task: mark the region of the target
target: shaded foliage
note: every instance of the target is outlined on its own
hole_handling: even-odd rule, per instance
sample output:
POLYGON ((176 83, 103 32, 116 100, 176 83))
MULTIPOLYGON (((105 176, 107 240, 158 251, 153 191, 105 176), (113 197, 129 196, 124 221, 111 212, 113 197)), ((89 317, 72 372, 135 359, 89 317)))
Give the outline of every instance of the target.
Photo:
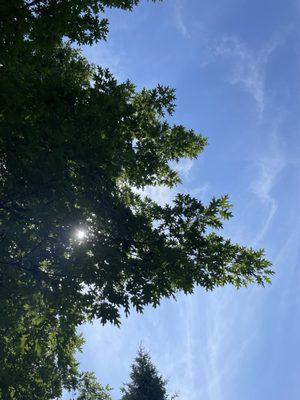
POLYGON ((39 284, 29 276, 18 279, 18 276, 8 269, 3 271, 1 267, 1 280, 0 301, 1 307, 0 330, 0 399, 18 399, 22 400, 43 399, 51 399, 60 395, 62 386, 72 389, 77 384, 77 363, 74 357, 75 351, 80 348, 82 341, 81 337, 76 334, 75 324, 70 315, 66 318, 46 302, 39 284))
POLYGON ((187 195, 178 195, 172 205, 160 206, 149 199, 144 199, 131 188, 162 184, 172 186, 179 182, 179 177, 170 165, 170 161, 177 161, 182 157, 196 157, 206 144, 206 139, 180 126, 170 126, 162 117, 174 109, 174 95, 171 89, 159 86, 155 89, 137 92, 131 83, 118 84, 107 70, 93 70, 75 50, 65 47, 43 56, 35 54, 12 70, 7 69, 2 76, 8 95, 2 103, 0 164, 2 169, 1 178, 1 263, 5 278, 12 274, 11 282, 24 281, 24 291, 30 278, 30 298, 34 287, 43 292, 43 297, 63 313, 73 310, 80 313, 78 321, 87 316, 119 323, 119 308, 123 307, 128 314, 131 303, 140 312, 146 304, 159 304, 161 297, 175 295, 178 289, 190 293, 197 284, 209 289, 228 283, 240 286, 253 282, 263 284, 270 274, 269 265, 262 253, 232 243, 217 234, 224 220, 231 216, 230 206, 226 197, 214 199, 207 205, 187 195), (74 236, 74 230, 82 226, 87 232, 87 239, 79 243, 74 236), (23 85, 17 86, 14 81, 17 74, 23 85))
POLYGON ((91 44, 102 39, 106 38, 108 31, 108 20, 105 16, 106 9, 111 8, 117 8, 130 11, 133 7, 139 3, 139 0, 8 0, 0 0, 0 7, 1 21, 0 28, 3 44, 10 49, 21 44, 25 40, 34 44, 35 47, 50 47, 60 42, 61 38, 66 38, 71 41, 80 44, 91 44))
POLYGON ((50 399, 61 394, 62 388, 75 388, 79 378, 73 352, 80 347, 81 340, 76 334, 76 326, 95 318, 120 325, 121 309, 128 315, 132 307, 141 313, 146 305, 158 306, 163 297, 174 297, 181 290, 191 294, 197 285, 209 290, 230 283, 240 288, 254 282, 263 285, 273 273, 263 253, 233 243, 220 234, 224 220, 232 217, 227 197, 214 198, 207 205, 188 195, 179 194, 171 205, 161 206, 137 193, 136 188, 161 185, 175 186, 180 180, 172 165, 184 157, 195 158, 207 144, 206 138, 180 125, 172 125, 169 121, 175 107, 175 91, 163 86, 137 91, 131 82, 118 83, 109 71, 89 65, 79 52, 61 41, 63 35, 82 44, 99 39, 104 36, 90 27, 92 15, 103 6, 114 6, 129 9, 138 1, 14 1, 1 2, 0 131, 0 366, 0 393, 4 399, 50 399), (87 232, 84 240, 77 239, 75 233, 79 228, 87 232))
POLYGON ((170 165, 170 161, 178 162, 181 157, 196 157, 206 144, 205 138, 181 126, 171 126, 164 117, 174 111, 174 91, 161 85, 152 90, 137 92, 130 82, 119 84, 109 72, 100 68, 93 69, 75 49, 65 46, 46 53, 24 52, 18 63, 4 65, 2 69, 1 86, 0 189, 1 193, 0 210, 0 274, 3 329, 12 332, 20 320, 21 337, 27 337, 26 325, 23 321, 23 314, 28 304, 35 308, 35 298, 41 299, 43 320, 58 322, 48 327, 60 329, 61 321, 70 328, 70 339, 73 344, 74 326, 97 317, 103 322, 120 323, 120 308, 128 315, 131 307, 141 312, 148 303, 157 306, 163 297, 175 296, 179 289, 191 294, 197 284, 208 290, 230 283, 238 287, 254 282, 262 284, 270 279, 270 264, 264 257, 262 251, 255 251, 232 243, 218 234, 224 221, 231 217, 230 206, 226 197, 214 199, 207 205, 188 195, 179 194, 171 205, 162 206, 137 194, 135 188, 163 184, 171 187, 179 182, 179 177, 170 165), (88 233, 84 241, 77 240, 74 233, 79 227, 88 233))

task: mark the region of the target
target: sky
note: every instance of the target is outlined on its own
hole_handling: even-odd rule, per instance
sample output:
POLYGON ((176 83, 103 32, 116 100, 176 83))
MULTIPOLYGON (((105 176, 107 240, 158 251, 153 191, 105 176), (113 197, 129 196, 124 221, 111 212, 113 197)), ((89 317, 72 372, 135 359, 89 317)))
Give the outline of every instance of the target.
POLYGON ((169 379, 168 388, 170 393, 178 392, 180 400, 287 400, 298 400, 300 396, 300 276, 299 272, 300 206, 300 73, 300 0, 224 0, 218 1, 200 0, 166 0, 154 4, 143 0, 133 12, 109 11, 110 33, 107 41, 84 49, 84 53, 91 62, 108 67, 120 81, 129 79, 139 87, 153 87, 159 83, 176 88, 177 108, 172 121, 193 129, 208 137, 209 145, 196 161, 181 161, 179 167, 183 184, 170 191, 163 188, 148 189, 148 194, 161 203, 170 202, 176 192, 187 192, 207 202, 213 195, 229 194, 235 217, 226 224, 224 233, 237 242, 257 248, 264 247, 276 273, 272 285, 264 289, 253 286, 239 291, 228 287, 209 293, 199 289, 191 296, 179 295, 177 300, 164 300, 158 309, 147 308, 143 315, 132 313, 127 319, 123 318, 121 328, 109 325, 102 327, 99 322, 81 327, 86 342, 78 359, 83 370, 94 370, 100 382, 114 388, 112 395, 114 400, 120 398, 119 387, 129 379, 130 365, 141 342, 151 354, 153 361, 164 376, 169 379))

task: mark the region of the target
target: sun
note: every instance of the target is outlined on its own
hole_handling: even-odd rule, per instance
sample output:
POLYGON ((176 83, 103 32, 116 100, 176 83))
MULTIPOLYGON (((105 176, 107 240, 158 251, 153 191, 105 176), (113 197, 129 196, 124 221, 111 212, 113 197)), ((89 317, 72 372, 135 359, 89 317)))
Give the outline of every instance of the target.
POLYGON ((78 229, 76 232, 76 238, 79 240, 83 240, 86 236, 86 231, 82 230, 83 229, 78 229))

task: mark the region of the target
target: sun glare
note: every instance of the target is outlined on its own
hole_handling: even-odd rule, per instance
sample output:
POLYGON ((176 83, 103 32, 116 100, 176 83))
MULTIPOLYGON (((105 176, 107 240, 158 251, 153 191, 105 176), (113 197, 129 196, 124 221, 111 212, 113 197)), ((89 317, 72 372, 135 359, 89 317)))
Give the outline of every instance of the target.
POLYGON ((84 230, 78 229, 76 232, 76 238, 79 240, 83 240, 86 236, 86 232, 84 230))

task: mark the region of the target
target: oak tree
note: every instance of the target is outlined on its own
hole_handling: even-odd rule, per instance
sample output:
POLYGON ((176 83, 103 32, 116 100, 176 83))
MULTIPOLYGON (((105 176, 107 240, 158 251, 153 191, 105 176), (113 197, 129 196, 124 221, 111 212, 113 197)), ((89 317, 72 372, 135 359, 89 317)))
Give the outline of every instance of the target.
POLYGON ((0 98, 0 394, 5 399, 50 399, 60 394, 63 387, 74 387, 78 378, 74 351, 80 347, 81 340, 76 333, 76 326, 97 317, 102 323, 111 322, 120 325, 120 314, 123 309, 127 316, 132 308, 142 312, 146 305, 158 306, 162 298, 175 297, 178 292, 192 293, 196 285, 208 290, 229 284, 239 287, 254 283, 262 285, 270 279, 272 272, 262 250, 256 250, 233 243, 221 234, 223 222, 232 216, 227 196, 213 199, 207 204, 186 194, 178 194, 173 203, 163 206, 138 194, 136 189, 160 185, 174 186, 181 180, 172 165, 182 158, 196 158, 206 145, 206 138, 190 129, 170 123, 170 118, 175 108, 175 95, 172 89, 159 85, 155 88, 138 91, 131 82, 118 83, 109 71, 90 65, 74 47, 62 40, 64 36, 80 43, 90 43, 103 37, 106 31, 105 24, 98 23, 98 12, 104 6, 114 6, 129 9, 139 1, 91 1, 14 0, 1 2, 0 98))
MULTIPOLYGON (((179 176, 170 163, 179 161, 182 157, 195 158, 206 146, 206 138, 179 125, 171 125, 166 116, 174 112, 174 90, 162 86, 137 92, 133 84, 129 82, 119 84, 108 71, 90 66, 76 49, 63 45, 45 53, 37 50, 24 52, 16 63, 3 65, 1 74, 0 113, 0 281, 2 361, 7 367, 1 373, 11 376, 7 371, 15 367, 9 355, 12 348, 9 340, 20 341, 13 351, 29 352, 27 343, 43 349, 43 342, 52 343, 43 335, 58 336, 68 327, 70 346, 75 344, 75 326, 96 317, 102 322, 120 323, 120 309, 128 315, 131 307, 141 312, 146 305, 158 306, 163 297, 175 297, 179 290, 191 294, 197 285, 209 290, 228 284, 240 287, 254 282, 263 285, 271 275, 270 262, 264 258, 263 250, 255 250, 233 243, 221 235, 223 221, 231 217, 230 205, 226 196, 213 199, 207 204, 186 194, 178 194, 172 204, 161 206, 154 201, 137 194, 136 188, 160 185, 175 186, 179 181, 179 176), (26 323, 27 319, 42 319, 47 327, 42 336, 37 335, 36 323, 26 323)), ((59 364, 57 357, 51 357, 52 368, 58 368, 63 376, 68 369, 68 363, 59 364)), ((24 373, 28 363, 26 354, 24 361, 24 373)), ((44 357, 35 357, 39 364, 44 357)), ((15 374, 17 380, 23 375, 15 374)))

